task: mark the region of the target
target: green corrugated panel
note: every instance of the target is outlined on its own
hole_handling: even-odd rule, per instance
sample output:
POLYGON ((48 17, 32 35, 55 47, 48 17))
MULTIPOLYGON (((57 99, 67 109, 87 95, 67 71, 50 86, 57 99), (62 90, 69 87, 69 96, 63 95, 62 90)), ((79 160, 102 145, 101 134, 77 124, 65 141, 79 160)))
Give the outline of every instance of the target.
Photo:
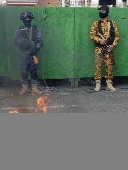
POLYGON ((6 43, 6 37, 5 22, 5 8, 1 7, 0 8, 0 19, 1 23, 0 30, 0 76, 7 76, 8 74, 8 69, 7 58, 6 43))
MULTIPOLYGON (((115 19, 119 30, 120 36, 119 45, 118 45, 116 50, 115 51, 115 56, 118 70, 114 71, 114 75, 116 76, 120 75, 121 76, 128 76, 128 30, 127 32, 128 26, 128 12, 127 8, 124 8, 124 11, 123 8, 121 8, 117 13, 117 18, 113 13, 113 17, 115 16, 115 19)), ((117 11, 112 11, 115 12, 117 11)))
POLYGON ((48 7, 50 8, 45 8, 46 17, 43 22, 44 23, 43 27, 44 27, 43 35, 44 39, 44 44, 41 60, 42 58, 42 64, 39 66, 43 68, 41 69, 40 67, 40 73, 41 71, 42 78, 56 78, 54 79, 61 78, 65 78, 74 77, 74 68, 73 64, 74 56, 74 9, 72 8, 60 8, 48 7))
POLYGON ((94 18, 92 15, 92 10, 95 14, 96 17, 96 11, 91 8, 86 8, 82 7, 80 8, 75 8, 75 34, 74 38, 75 44, 75 58, 74 62, 75 66, 75 77, 77 78, 82 77, 86 77, 90 76, 91 77, 93 76, 94 68, 94 46, 92 41, 90 40, 89 35, 90 30, 93 20, 94 22, 94 18))
MULTIPOLYGON (((32 24, 36 24, 40 29, 42 33, 44 45, 39 53, 40 64, 39 67, 39 78, 52 79, 52 78, 56 79, 73 78, 92 77, 94 73, 94 45, 89 36, 90 29, 92 22, 99 19, 98 14, 98 10, 95 8, 85 8, 87 7, 75 8, 45 7, 0 7, 0 18, 2 22, 2 26, 0 28, 0 35, 1 39, 0 44, 1 51, 0 56, 2 61, 0 64, 0 75, 9 74, 10 78, 15 79, 20 79, 19 61, 18 54, 18 49, 13 43, 13 37, 16 30, 22 23, 19 18, 22 11, 26 10, 31 10, 35 17, 32 24)), ((116 21, 120 35, 119 45, 115 48, 114 52, 116 61, 116 66, 118 69, 113 71, 115 76, 128 76, 128 59, 127 55, 128 51, 128 40, 127 36, 128 20, 128 10, 125 8, 110 8, 110 18, 116 21)))
POLYGON ((120 35, 119 43, 117 47, 116 47, 114 52, 116 64, 117 69, 115 70, 114 71, 114 75, 117 76, 128 76, 128 56, 127 58, 128 50, 128 36, 127 32, 128 24, 128 12, 127 8, 116 8, 118 9, 112 8, 110 12, 112 12, 109 14, 111 14, 110 18, 116 21, 116 25, 117 24, 120 35))

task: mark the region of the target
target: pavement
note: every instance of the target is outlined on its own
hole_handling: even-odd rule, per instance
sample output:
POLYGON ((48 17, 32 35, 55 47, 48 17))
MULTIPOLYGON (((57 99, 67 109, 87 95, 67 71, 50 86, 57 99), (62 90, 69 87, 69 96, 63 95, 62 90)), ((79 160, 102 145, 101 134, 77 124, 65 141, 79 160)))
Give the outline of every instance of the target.
POLYGON ((45 92, 41 95, 31 95, 31 91, 24 95, 19 95, 19 91, 21 90, 21 86, 20 81, 16 81, 12 80, 10 81, 0 82, 0 113, 9 113, 10 111, 17 110, 18 113, 69 113, 73 113, 106 114, 120 114, 127 113, 128 111, 128 78, 126 77, 115 77, 114 80, 114 86, 117 90, 114 92, 106 91, 106 84, 104 80, 102 82, 101 91, 99 92, 94 92, 94 90, 93 90, 95 86, 94 81, 91 80, 90 82, 87 80, 83 81, 84 79, 79 83, 79 87, 73 88, 70 83, 68 79, 63 80, 59 80, 52 84, 52 82, 50 85, 45 83, 45 84, 40 81, 39 89, 44 91, 42 92, 45 92), (37 106, 37 101, 39 98, 42 99, 41 104, 44 104, 43 106, 37 106), (45 107, 46 111, 44 111, 44 106, 45 104, 45 107))

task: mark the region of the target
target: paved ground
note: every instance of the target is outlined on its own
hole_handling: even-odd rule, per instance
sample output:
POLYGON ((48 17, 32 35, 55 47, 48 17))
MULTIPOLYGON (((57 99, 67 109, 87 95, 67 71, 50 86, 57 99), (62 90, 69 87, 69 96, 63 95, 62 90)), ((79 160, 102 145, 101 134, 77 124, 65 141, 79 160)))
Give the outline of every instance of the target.
POLYGON ((33 96, 29 91, 29 93, 22 96, 18 95, 18 91, 19 92, 21 88, 20 81, 16 81, 6 82, 0 84, 0 113, 8 113, 13 110, 18 110, 18 112, 23 113, 33 113, 31 112, 37 113, 42 111, 40 110, 37 111, 37 99, 41 97, 45 97, 47 96, 50 101, 46 107, 47 110, 46 113, 91 113, 112 114, 127 113, 128 111, 128 82, 127 77, 118 77, 114 79, 114 85, 117 89, 117 91, 115 92, 110 92, 105 90, 105 85, 106 87, 105 81, 102 82, 102 88, 100 92, 93 92, 94 84, 87 84, 86 80, 85 83, 80 83, 80 86, 77 88, 71 88, 70 84, 68 80, 62 80, 57 83, 54 87, 52 85, 50 88, 44 87, 42 84, 38 87, 45 92, 44 93, 43 95, 35 95, 33 96))

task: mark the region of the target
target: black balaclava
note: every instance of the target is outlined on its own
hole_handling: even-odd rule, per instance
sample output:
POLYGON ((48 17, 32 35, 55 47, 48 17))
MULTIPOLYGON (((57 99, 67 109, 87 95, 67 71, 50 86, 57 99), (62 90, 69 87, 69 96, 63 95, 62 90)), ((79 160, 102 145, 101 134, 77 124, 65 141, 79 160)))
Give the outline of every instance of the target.
POLYGON ((23 22, 26 28, 27 26, 28 28, 31 27, 31 19, 27 20, 26 19, 25 17, 23 20, 23 22))
POLYGON ((100 11, 99 16, 101 18, 106 18, 108 16, 108 12, 102 13, 100 11))

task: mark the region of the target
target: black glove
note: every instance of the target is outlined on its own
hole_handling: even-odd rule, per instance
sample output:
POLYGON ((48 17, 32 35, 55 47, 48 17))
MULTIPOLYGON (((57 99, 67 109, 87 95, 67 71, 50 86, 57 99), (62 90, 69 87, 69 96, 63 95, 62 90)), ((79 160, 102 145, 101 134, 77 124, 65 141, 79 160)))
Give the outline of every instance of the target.
POLYGON ((31 46, 31 45, 29 41, 30 40, 24 39, 19 39, 18 42, 19 40, 19 45, 22 50, 26 51, 30 50, 31 46))

